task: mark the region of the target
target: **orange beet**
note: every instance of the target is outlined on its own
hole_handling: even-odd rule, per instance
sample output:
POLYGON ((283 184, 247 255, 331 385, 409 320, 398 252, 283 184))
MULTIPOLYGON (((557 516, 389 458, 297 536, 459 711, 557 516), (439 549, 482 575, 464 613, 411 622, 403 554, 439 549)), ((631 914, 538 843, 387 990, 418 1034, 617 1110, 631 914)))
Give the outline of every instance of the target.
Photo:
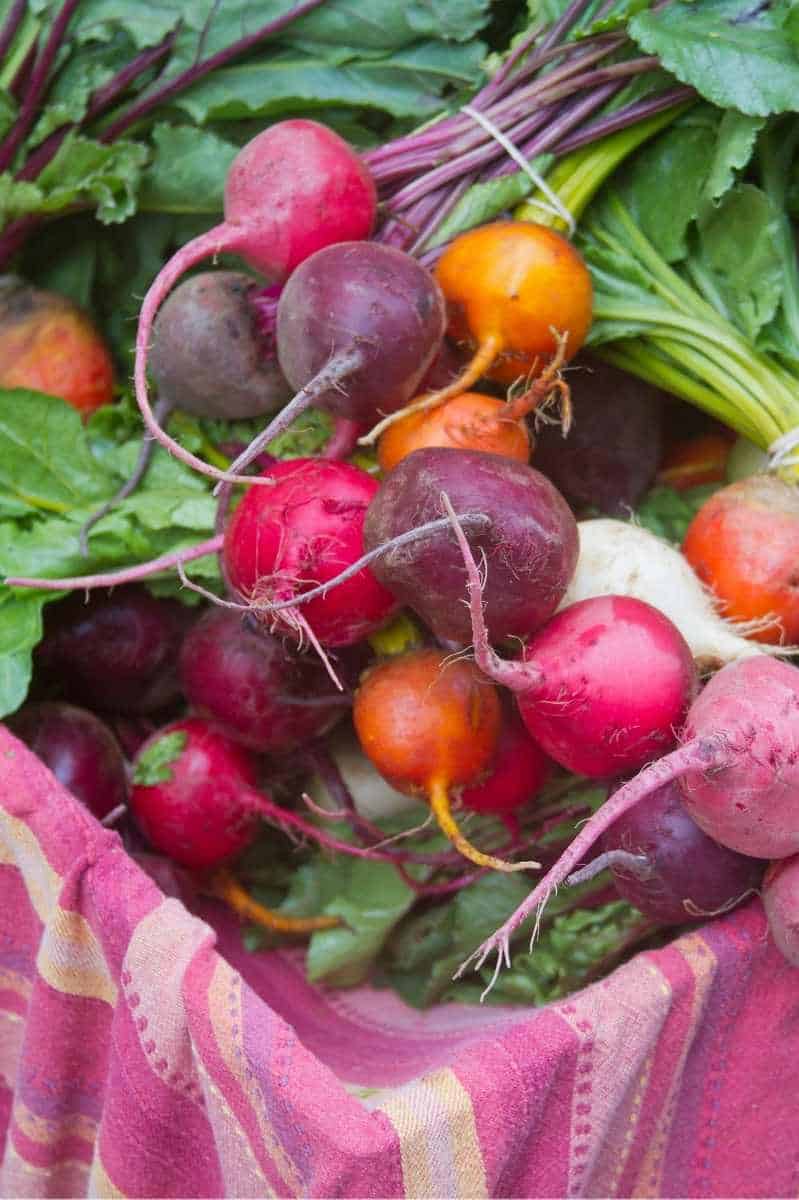
POLYGON ((701 580, 708 585, 720 600, 722 614, 732 621, 764 621, 764 628, 749 635, 755 640, 771 644, 792 643, 799 639, 799 490, 774 476, 759 475, 749 477, 718 491, 703 505, 688 528, 683 546, 683 552, 701 580))
POLYGON ((114 372, 110 353, 99 333, 81 309, 63 296, 31 287, 13 277, 0 284, 0 387, 29 389, 60 397, 85 416, 113 400, 114 372))
POLYGON ((553 330, 567 335, 566 362, 581 348, 591 324, 593 296, 590 275, 582 257, 564 236, 545 226, 529 222, 506 221, 480 226, 456 238, 439 259, 435 273, 448 303, 449 333, 457 342, 466 342, 479 353, 490 347, 492 351, 480 373, 508 384, 536 369, 540 370, 559 348, 553 330))
POLYGON ((493 397, 474 392, 464 392, 436 408, 410 413, 384 431, 378 444, 377 455, 382 471, 388 471, 414 450, 430 447, 446 447, 458 449, 473 449, 503 455, 521 462, 529 462, 532 438, 523 419, 514 419, 508 415, 506 402, 493 397))
POLYGON ((450 660, 442 650, 422 649, 388 660, 367 672, 355 697, 353 716, 356 731, 365 754, 384 778, 400 792, 427 797, 443 832, 463 855, 480 865, 502 870, 524 869, 532 864, 510 864, 479 851, 463 836, 450 811, 448 788, 474 783, 490 768, 499 737, 502 715, 497 690, 470 661, 450 660))
MULTIPOLYGON (((474 355, 459 376, 446 386, 426 394, 380 421, 363 441, 370 442, 406 415, 435 407, 472 387, 484 375, 507 384, 552 373, 576 354, 585 340, 592 320, 593 294, 590 273, 580 254, 564 236, 547 227, 530 222, 502 221, 477 227, 453 239, 436 264, 435 275, 447 302, 449 335, 474 355)), ((536 388, 534 382, 527 394, 515 397, 514 418, 548 400, 552 386, 536 388)), ((558 376, 554 385, 564 399, 565 422, 568 426, 568 388, 558 376)))

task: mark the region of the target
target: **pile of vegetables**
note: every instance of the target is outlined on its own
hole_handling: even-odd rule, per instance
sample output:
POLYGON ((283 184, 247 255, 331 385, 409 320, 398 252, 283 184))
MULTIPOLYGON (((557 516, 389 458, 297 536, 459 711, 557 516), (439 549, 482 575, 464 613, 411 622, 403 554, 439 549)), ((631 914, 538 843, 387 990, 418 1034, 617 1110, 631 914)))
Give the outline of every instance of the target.
POLYGON ((119 828, 132 851, 153 850, 173 860, 191 889, 232 906, 254 950, 308 937, 308 977, 336 987, 371 979, 421 1006, 446 997, 543 1003, 599 976, 633 952, 761 893, 776 944, 799 964, 799 668, 799 511, 795 472, 799 425, 799 276, 794 219, 799 208, 799 28, 788 5, 727 0, 541 0, 503 25, 482 0, 387 17, 379 33, 345 0, 310 0, 235 33, 231 6, 202 5, 143 24, 134 7, 7 3, 0 25, 0 84, 9 122, 0 132, 0 261, 10 270, 0 291, 0 714, 102 822, 119 828))

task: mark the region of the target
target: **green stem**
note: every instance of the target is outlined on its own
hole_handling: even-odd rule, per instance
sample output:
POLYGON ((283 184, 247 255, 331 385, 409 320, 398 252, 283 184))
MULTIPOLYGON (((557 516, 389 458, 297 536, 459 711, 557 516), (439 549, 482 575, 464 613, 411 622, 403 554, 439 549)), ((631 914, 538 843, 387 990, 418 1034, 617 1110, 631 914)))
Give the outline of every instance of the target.
MULTIPOLYGON (((690 107, 689 103, 658 113, 647 119, 608 136, 597 143, 583 147, 567 155, 557 163, 547 175, 546 181, 575 219, 579 218, 602 184, 623 160, 644 142, 669 124, 690 107)), ((556 228, 565 229, 565 223, 550 211, 541 192, 537 193, 517 208, 514 215, 517 219, 534 221, 556 228)))

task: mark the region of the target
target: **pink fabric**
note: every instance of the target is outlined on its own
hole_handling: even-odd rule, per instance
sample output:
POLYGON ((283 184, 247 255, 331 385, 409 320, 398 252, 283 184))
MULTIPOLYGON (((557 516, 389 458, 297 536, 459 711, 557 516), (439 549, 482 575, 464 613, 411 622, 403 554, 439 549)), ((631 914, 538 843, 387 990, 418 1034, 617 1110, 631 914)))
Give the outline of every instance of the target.
POLYGON ((299 952, 245 955, 235 923, 214 904, 193 915, 125 854, 116 835, 102 830, 21 745, 0 730, 0 1196, 447 1196, 788 1196, 799 1189, 799 977, 768 940, 760 901, 636 960, 567 1001, 538 1010, 444 1007, 419 1015, 383 991, 322 992, 305 984, 299 952))

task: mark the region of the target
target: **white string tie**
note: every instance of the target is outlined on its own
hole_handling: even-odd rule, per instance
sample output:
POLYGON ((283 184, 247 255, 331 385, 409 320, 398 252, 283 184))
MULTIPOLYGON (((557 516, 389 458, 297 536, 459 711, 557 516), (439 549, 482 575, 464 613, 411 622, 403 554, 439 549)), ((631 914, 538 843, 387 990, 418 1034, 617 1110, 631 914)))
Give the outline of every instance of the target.
POLYGON ((549 205, 541 201, 534 201, 539 207, 561 218, 567 226, 570 238, 575 233, 576 222, 572 214, 542 176, 536 171, 515 144, 484 114, 467 104, 461 107, 461 111, 483 128, 505 151, 508 155, 533 182, 539 190, 549 201, 549 205))

